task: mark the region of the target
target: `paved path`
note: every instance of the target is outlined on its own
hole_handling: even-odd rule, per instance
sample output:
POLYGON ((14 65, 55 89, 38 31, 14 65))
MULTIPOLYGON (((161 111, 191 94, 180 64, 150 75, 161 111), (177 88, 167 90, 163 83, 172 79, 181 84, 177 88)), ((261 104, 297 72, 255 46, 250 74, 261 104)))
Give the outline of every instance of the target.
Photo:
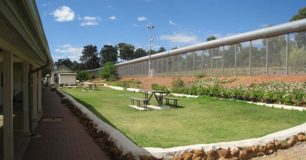
POLYGON ((26 160, 99 160, 107 160, 109 159, 102 150, 89 135, 84 127, 75 116, 71 113, 69 109, 62 104, 59 96, 55 92, 51 92, 50 89, 45 88, 43 98, 43 107, 44 111, 43 118, 54 117, 63 117, 62 121, 54 121, 50 122, 42 121, 38 124, 37 130, 34 132, 38 135, 32 138, 30 143, 24 155, 23 159, 26 160))

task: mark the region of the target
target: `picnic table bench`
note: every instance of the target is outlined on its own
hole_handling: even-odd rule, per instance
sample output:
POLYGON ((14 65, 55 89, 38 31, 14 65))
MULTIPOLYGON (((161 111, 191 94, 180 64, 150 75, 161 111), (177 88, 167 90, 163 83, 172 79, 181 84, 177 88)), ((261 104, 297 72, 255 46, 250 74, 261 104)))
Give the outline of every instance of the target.
POLYGON ((176 108, 177 106, 177 102, 179 99, 178 98, 170 97, 164 97, 166 101, 166 105, 170 105, 170 100, 173 101, 173 104, 176 108))
POLYGON ((157 90, 153 90, 153 91, 145 91, 145 99, 148 99, 150 101, 153 95, 155 97, 156 101, 157 101, 159 106, 162 106, 163 105, 163 101, 164 97, 168 95, 170 92, 168 91, 157 90), (150 92, 150 94, 148 93, 150 92))
POLYGON ((135 105, 135 101, 136 101, 136 105, 138 106, 142 106, 146 108, 148 104, 149 100, 148 99, 144 99, 135 97, 130 97, 131 101, 131 105, 135 105))

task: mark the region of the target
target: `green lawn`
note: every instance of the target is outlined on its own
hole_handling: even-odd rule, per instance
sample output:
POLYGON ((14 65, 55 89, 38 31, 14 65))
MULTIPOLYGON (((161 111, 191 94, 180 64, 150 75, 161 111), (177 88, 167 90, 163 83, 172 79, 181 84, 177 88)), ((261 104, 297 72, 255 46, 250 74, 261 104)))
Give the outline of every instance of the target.
POLYGON ((82 89, 65 89, 63 90, 73 96, 95 113, 102 119, 114 126, 122 132, 137 144, 143 147, 170 147, 186 145, 199 144, 226 141, 230 141, 258 137, 277 131, 292 127, 299 124, 306 122, 306 112, 292 111, 275 109, 249 104, 242 102, 238 102, 227 100, 221 100, 210 97, 201 97, 197 99, 180 98, 179 104, 183 107, 181 108, 166 110, 142 111, 135 110, 129 107, 130 102, 129 97, 135 96, 140 97, 145 97, 140 93, 133 93, 125 91, 118 91, 109 89, 104 87, 96 91, 82 91, 82 89))

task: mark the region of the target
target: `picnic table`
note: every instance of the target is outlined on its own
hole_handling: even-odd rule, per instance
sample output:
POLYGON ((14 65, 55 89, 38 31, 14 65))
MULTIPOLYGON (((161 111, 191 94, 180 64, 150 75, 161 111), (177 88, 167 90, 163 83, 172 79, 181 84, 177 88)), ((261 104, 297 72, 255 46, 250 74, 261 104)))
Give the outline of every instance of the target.
POLYGON ((150 102, 151 98, 154 96, 156 100, 157 101, 159 106, 162 106, 163 104, 163 100, 164 96, 166 96, 171 92, 167 91, 157 90, 153 90, 151 91, 147 91, 143 92, 145 93, 145 99, 148 99, 148 102, 150 102))

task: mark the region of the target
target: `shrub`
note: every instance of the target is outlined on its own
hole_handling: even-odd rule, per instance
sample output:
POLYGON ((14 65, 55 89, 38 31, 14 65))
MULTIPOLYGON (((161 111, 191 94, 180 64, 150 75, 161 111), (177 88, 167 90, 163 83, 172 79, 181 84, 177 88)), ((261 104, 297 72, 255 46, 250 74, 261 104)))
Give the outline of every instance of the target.
POLYGON ((203 78, 204 76, 205 78, 205 74, 203 73, 199 73, 201 74, 196 74, 195 77, 199 79, 203 78))
POLYGON ((172 88, 172 91, 179 93, 201 95, 207 95, 217 97, 229 98, 233 98, 243 100, 249 100, 257 102, 276 103, 288 104, 301 106, 306 105, 306 83, 291 83, 277 82, 273 82, 258 84, 252 84, 249 86, 227 87, 225 84, 232 81, 227 80, 223 80, 212 78, 209 79, 203 79, 190 82, 187 86, 182 87, 178 88, 172 88))
POLYGON ((178 79, 173 80, 172 82, 172 86, 173 88, 177 88, 184 87, 184 81, 182 81, 182 80, 178 78, 178 79))
POLYGON ((100 74, 101 78, 105 79, 109 81, 113 81, 118 79, 118 76, 116 66, 115 67, 114 63, 110 62, 106 62, 103 67, 101 71, 100 70, 100 74))
POLYGON ((114 81, 112 85, 117 86, 119 86, 124 88, 128 88, 131 86, 125 81, 116 81, 115 83, 114 81))
POLYGON ((155 90, 168 91, 167 87, 166 86, 162 86, 155 83, 154 82, 151 86, 152 89, 155 90))
POLYGON ((90 74, 86 71, 81 71, 77 73, 77 79, 82 82, 82 81, 86 81, 86 80, 90 79, 90 74))

